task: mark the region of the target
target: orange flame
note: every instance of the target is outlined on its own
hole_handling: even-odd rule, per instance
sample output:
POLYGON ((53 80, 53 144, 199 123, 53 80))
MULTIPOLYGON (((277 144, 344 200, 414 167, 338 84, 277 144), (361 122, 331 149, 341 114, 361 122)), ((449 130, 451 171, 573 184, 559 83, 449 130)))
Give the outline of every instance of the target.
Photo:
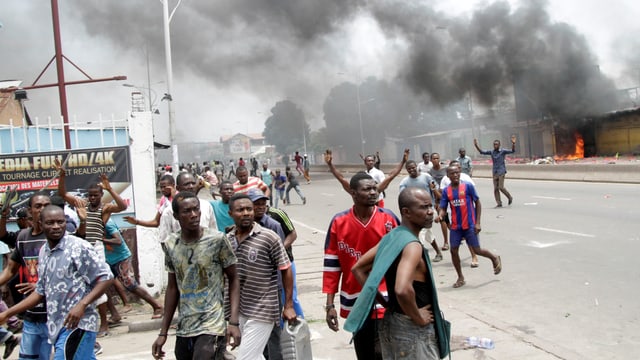
POLYGON ((574 134, 575 143, 575 147, 574 152, 573 154, 558 156, 559 155, 554 156, 555 161, 556 160, 570 160, 583 159, 584 157, 584 140, 582 136, 577 130, 574 134))

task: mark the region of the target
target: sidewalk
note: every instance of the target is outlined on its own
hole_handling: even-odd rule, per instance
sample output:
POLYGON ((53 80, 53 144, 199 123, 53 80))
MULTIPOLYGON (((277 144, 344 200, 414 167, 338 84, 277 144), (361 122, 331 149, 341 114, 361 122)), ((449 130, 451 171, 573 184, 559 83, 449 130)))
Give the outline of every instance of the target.
MULTIPOLYGON (((440 302, 446 317, 452 324, 452 358, 464 360, 479 359, 576 359, 580 358, 577 354, 516 329, 511 325, 502 323, 484 314, 481 309, 474 309, 465 304, 461 307, 451 306, 457 301, 444 292, 439 292, 440 302), (494 350, 470 349, 465 347, 464 339, 469 336, 478 336, 492 338, 496 346, 494 350)), ((299 298, 304 308, 306 319, 310 326, 314 359, 325 360, 340 360, 355 359, 355 352, 350 344, 351 334, 343 331, 333 332, 326 326, 324 306, 327 297, 321 292, 323 256, 322 248, 325 236, 324 232, 300 226, 294 221, 299 236, 294 245, 294 255, 298 272, 297 277, 299 298)), ((112 335, 159 329, 162 320, 151 320, 152 309, 150 305, 134 305, 134 310, 127 314, 123 314, 123 325, 110 329, 112 335)), ((344 319, 340 319, 340 327, 344 323, 344 319)))

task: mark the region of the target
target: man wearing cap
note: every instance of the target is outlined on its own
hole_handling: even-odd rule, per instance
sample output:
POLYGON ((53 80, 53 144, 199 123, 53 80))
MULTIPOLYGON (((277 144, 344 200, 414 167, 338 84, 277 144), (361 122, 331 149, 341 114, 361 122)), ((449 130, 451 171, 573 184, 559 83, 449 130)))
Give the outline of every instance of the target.
POLYGON ((21 230, 26 228, 30 226, 31 221, 29 213, 27 208, 21 208, 17 211, 16 216, 16 223, 20 229, 14 232, 12 231, 7 231, 7 222, 11 209, 8 205, 0 215, 0 241, 4 242, 8 246, 11 248, 15 248, 17 236, 21 230))

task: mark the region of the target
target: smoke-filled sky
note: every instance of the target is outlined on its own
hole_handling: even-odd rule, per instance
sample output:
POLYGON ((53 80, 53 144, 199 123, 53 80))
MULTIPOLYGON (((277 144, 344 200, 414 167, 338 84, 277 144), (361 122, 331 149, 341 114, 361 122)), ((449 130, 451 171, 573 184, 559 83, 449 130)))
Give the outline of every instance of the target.
MULTIPOLYGON (((335 0, 183 0, 171 23, 173 58, 173 96, 179 142, 217 140, 220 135, 236 132, 261 132, 270 110, 277 101, 287 98, 301 106, 312 128, 323 127, 322 104, 331 88, 345 81, 356 82, 369 76, 406 83, 407 95, 428 97, 436 105, 459 100, 470 87, 477 102, 491 105, 508 89, 510 73, 528 71, 536 61, 538 69, 552 67, 569 79, 596 66, 619 87, 637 86, 640 81, 640 22, 640 5, 631 0, 572 0, 481 2, 470 0, 443 1, 359 0, 355 1, 335 0)), ((94 78, 127 75, 128 81, 68 86, 69 114, 81 121, 97 121, 99 114, 104 118, 122 118, 130 108, 130 89, 122 83, 136 84, 147 94, 147 51, 149 56, 150 82, 156 106, 161 113, 156 122, 156 140, 168 142, 166 102, 159 102, 166 89, 166 78, 161 3, 155 0, 104 1, 100 0, 61 0, 59 4, 64 55, 94 78)), ((0 10, 0 79, 19 79, 30 85, 54 54, 50 0, 3 0, 0 10)), ((59 114, 57 89, 30 90, 28 108, 32 117, 44 118, 59 114)), ((67 81, 82 79, 82 75, 67 63, 65 69, 67 81)), ((55 82, 55 69, 52 65, 40 83, 55 82)), ((557 80, 557 86, 568 86, 567 81, 557 80)))

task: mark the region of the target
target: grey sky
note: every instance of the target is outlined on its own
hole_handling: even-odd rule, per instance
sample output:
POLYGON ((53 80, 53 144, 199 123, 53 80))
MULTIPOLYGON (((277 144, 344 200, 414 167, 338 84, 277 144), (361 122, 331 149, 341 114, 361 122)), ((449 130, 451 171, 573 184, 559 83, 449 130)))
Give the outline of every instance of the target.
MULTIPOLYGON (((215 141, 222 134, 239 131, 260 132, 270 109, 276 101, 287 98, 301 105, 314 129, 323 125, 321 105, 330 88, 344 81, 353 81, 372 75, 382 79, 393 79, 408 73, 408 50, 423 40, 410 37, 414 30, 405 21, 420 21, 431 32, 441 18, 451 22, 471 16, 474 10, 486 6, 477 1, 425 1, 403 2, 419 10, 420 14, 391 13, 394 1, 325 1, 303 0, 278 1, 224 0, 220 1, 184 0, 172 23, 175 110, 178 124, 193 131, 179 133, 179 141, 215 141)), ((151 86, 158 95, 157 106, 162 114, 157 121, 156 134, 158 140, 166 140, 166 105, 158 101, 166 90, 160 1, 150 0, 112 1, 86 0, 59 1, 64 54, 93 77, 128 76, 127 83, 147 86, 145 48, 149 49, 150 58, 151 86)), ((638 86, 640 68, 638 39, 640 8, 634 1, 553 0, 546 6, 551 22, 564 21, 584 36, 601 71, 614 79, 619 87, 638 86)), ((3 61, 0 70, 0 79, 21 79, 30 84, 53 55, 50 2, 46 0, 3 0, 0 16, 0 47, 3 61)), ((89 85, 67 87, 70 113, 83 121, 97 121, 99 113, 106 119, 123 117, 130 108, 130 90, 116 81, 89 85)), ((32 115, 44 118, 59 113, 57 90, 30 90, 28 106, 32 115)), ((81 80, 81 75, 69 65, 65 66, 67 80, 81 80)), ((55 68, 51 68, 41 83, 54 81, 55 68)), ((544 5, 543 1, 528 1, 524 4, 544 5)), ((512 10, 519 6, 513 1, 512 10)))

